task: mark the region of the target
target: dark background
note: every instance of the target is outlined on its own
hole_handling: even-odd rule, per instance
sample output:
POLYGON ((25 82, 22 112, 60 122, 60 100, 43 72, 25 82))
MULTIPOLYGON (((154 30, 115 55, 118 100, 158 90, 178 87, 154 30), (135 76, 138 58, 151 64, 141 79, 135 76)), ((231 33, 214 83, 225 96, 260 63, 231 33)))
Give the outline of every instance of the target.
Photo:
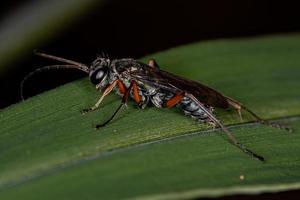
MULTIPOLYGON (((96 56, 102 52, 108 53, 112 58, 129 57, 138 58, 155 52, 180 45, 197 41, 225 38, 249 37, 268 34, 274 34, 300 31, 300 11, 297 1, 278 1, 266 0, 262 1, 238 0, 215 1, 211 0, 191 1, 182 1, 176 0, 168 1, 110 0, 98 7, 96 6, 86 14, 76 19, 73 24, 51 40, 37 46, 38 50, 85 63, 90 63, 96 56)), ((32 55, 21 58, 11 63, 5 73, 0 74, 0 88, 1 94, 0 109, 20 101, 19 90, 20 83, 24 76, 34 69, 46 65, 52 64, 52 62, 32 55)), ((80 72, 62 71, 48 72, 33 77, 25 86, 25 96, 27 97, 84 76, 80 72)), ((299 191, 276 194, 268 194, 256 196, 245 196, 225 197, 222 199, 268 199, 290 198, 299 195, 299 191)), ((1 1, 0 14, 0 21, 5 18, 15 9, 29 2, 27 1, 16 0, 12 1, 1 1)), ((33 52, 33 49, 28 49, 28 52, 33 52)))
MULTIPOLYGON (((170 1, 110 0, 98 7, 96 6, 86 14, 76 19, 72 25, 51 40, 36 47, 38 50, 85 63, 90 63, 96 56, 102 52, 108 53, 112 58, 127 57, 139 58, 151 53, 191 42, 221 38, 230 38, 243 37, 290 32, 296 32, 300 30, 300 12, 296 1, 252 1, 248 0, 238 1, 229 0, 223 1, 204 0, 198 1, 182 1, 176 0, 170 1)), ((5 73, 0 74, 0 88, 1 94, 0 109, 20 101, 19 86, 23 77, 33 69, 49 64, 53 64, 53 62, 32 55, 14 61, 5 73)), ((61 70, 44 73, 34 77, 25 84, 25 96, 28 97, 48 89, 83 76, 80 72, 68 71, 61 70)), ((1 1, 0 22, 12 11, 28 1, 1 1)), ((28 52, 33 52, 33 49, 28 49, 28 52)))

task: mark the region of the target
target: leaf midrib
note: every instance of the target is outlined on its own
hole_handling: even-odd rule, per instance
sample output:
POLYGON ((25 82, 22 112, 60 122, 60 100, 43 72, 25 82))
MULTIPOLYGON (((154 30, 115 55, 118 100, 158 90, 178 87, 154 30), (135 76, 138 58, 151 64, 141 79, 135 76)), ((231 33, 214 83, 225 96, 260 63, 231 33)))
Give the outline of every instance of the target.
MULTIPOLYGON (((0 191, 4 190, 8 188, 19 186, 26 183, 31 181, 37 179, 69 169, 86 163, 119 153, 128 151, 150 145, 157 144, 174 140, 182 138, 187 138, 197 136, 205 137, 210 136, 218 132, 224 134, 220 128, 216 128, 214 129, 209 129, 197 131, 191 131, 180 134, 173 136, 169 136, 164 138, 149 140, 140 143, 136 143, 125 146, 114 148, 99 152, 94 155, 83 157, 79 159, 75 160, 67 161, 63 163, 58 164, 39 172, 33 172, 30 176, 22 177, 21 179, 17 180, 1 185, 0 186, 0 191)), ((251 127, 263 126, 263 125, 254 121, 255 122, 249 122, 237 123, 226 126, 230 131, 240 128, 251 127)), ((287 123, 289 122, 300 121, 300 114, 295 116, 289 116, 281 117, 274 119, 269 119, 270 122, 282 122, 287 123)))

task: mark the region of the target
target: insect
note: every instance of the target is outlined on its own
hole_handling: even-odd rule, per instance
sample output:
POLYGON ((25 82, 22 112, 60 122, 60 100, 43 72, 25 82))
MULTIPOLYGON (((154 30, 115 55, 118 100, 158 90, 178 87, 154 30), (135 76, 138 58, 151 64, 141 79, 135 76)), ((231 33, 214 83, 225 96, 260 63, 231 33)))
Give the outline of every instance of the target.
POLYGON ((255 153, 240 143, 221 121, 217 119, 213 113, 215 107, 226 109, 230 107, 236 109, 241 118, 241 111, 244 110, 251 114, 257 122, 270 126, 291 131, 290 127, 276 123, 272 123, 261 118, 252 111, 236 100, 230 97, 226 96, 212 88, 195 81, 189 80, 160 69, 156 61, 152 59, 146 64, 130 58, 120 59, 110 59, 105 56, 98 57, 90 66, 77 62, 59 57, 43 53, 35 52, 36 55, 65 63, 58 65, 52 65, 39 68, 27 75, 23 80, 21 84, 21 98, 23 99, 23 86, 25 81, 34 74, 45 70, 66 68, 69 69, 76 69, 87 73, 92 84, 94 84, 97 90, 103 90, 102 96, 92 107, 82 110, 83 115, 96 110, 107 95, 114 90, 122 97, 121 103, 109 119, 103 123, 96 126, 97 129, 103 127, 113 120, 118 112, 127 102, 130 96, 136 103, 142 109, 151 104, 159 108, 171 108, 175 106, 179 107, 184 113, 201 122, 209 123, 222 129, 227 135, 231 143, 250 156, 263 162, 265 158, 255 153))

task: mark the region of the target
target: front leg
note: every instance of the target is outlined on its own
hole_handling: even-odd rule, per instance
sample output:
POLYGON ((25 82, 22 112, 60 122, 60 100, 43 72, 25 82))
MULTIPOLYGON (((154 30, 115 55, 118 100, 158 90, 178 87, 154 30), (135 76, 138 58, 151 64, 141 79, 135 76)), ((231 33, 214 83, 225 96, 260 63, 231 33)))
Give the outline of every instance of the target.
POLYGON ((117 83, 118 85, 118 86, 120 93, 124 94, 126 90, 126 88, 124 84, 121 80, 116 80, 111 84, 104 90, 103 94, 99 100, 97 101, 95 105, 89 108, 85 109, 84 108, 81 112, 82 115, 84 115, 88 113, 96 110, 99 106, 103 100, 105 96, 106 96, 113 90, 117 83))
POLYGON ((111 121, 113 120, 113 119, 123 106, 126 105, 130 95, 131 90, 133 90, 133 92, 134 100, 139 104, 141 101, 141 99, 139 95, 138 94, 137 85, 135 80, 132 80, 128 89, 124 92, 121 103, 114 113, 112 115, 108 120, 101 124, 96 125, 96 129, 98 129, 105 126, 106 125, 111 121))

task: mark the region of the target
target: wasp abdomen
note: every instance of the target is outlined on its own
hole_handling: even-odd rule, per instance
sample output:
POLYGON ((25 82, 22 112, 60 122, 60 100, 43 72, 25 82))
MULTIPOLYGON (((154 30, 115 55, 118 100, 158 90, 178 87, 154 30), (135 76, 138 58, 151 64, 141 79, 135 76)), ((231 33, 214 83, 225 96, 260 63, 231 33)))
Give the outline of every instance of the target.
MULTIPOLYGON (((182 109, 185 114, 190 116, 195 119, 202 121, 208 121, 208 117, 206 113, 193 101, 189 98, 187 97, 183 97, 183 99, 179 102, 178 107, 182 109)), ((209 107, 208 110, 210 110, 212 113, 212 107, 209 107)))

